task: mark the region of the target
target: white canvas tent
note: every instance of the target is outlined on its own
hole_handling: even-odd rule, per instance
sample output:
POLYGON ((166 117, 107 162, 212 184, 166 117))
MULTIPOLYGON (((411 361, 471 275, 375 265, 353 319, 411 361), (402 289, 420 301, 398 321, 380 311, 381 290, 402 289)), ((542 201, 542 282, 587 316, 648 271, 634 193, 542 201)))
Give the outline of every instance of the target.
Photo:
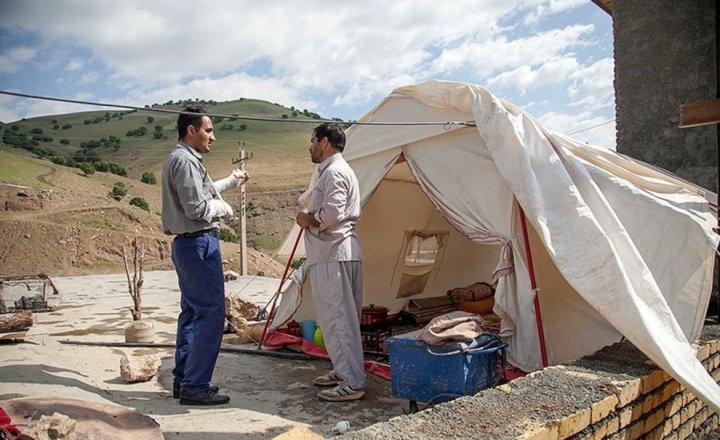
MULTIPOLYGON (((545 130, 539 122, 519 108, 474 85, 437 81, 398 88, 358 122, 380 125, 355 125, 349 129, 345 156, 359 179, 363 206, 358 232, 364 256, 364 303, 388 306, 393 314, 404 308, 412 298, 440 296, 450 289, 497 278, 495 311, 502 319, 503 333, 509 343, 509 361, 526 372, 573 360, 625 338, 714 409, 720 409, 720 388, 696 359, 693 345, 700 333, 709 301, 717 237, 712 228, 717 224, 702 189, 608 150, 593 147, 545 130), (433 124, 445 121, 471 121, 471 124, 433 124), (541 321, 535 306, 536 291, 541 321)), ((284 291, 271 328, 294 316, 298 320, 312 318, 311 286, 292 282, 284 291)), ((298 231, 294 230, 285 242, 293 245, 298 231)))

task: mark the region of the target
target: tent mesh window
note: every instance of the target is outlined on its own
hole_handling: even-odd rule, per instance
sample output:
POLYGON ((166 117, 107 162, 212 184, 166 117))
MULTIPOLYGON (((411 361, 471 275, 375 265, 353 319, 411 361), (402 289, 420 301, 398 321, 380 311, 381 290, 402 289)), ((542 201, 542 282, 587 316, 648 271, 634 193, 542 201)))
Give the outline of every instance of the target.
POLYGON ((423 293, 433 270, 439 266, 440 256, 447 241, 448 231, 414 231, 405 231, 404 246, 401 254, 404 258, 400 269, 401 275, 397 298, 407 297, 423 293))

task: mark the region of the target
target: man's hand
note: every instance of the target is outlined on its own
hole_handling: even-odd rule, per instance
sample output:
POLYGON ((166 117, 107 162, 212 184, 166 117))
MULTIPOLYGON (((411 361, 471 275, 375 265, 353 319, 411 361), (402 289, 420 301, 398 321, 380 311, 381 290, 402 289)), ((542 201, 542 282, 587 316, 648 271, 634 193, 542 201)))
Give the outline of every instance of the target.
POLYGON ((321 223, 317 221, 314 216, 308 213, 304 212, 299 212, 296 216, 296 222, 301 228, 306 229, 310 227, 319 227, 321 223))
POLYGON ((237 187, 243 184, 248 181, 250 177, 248 173, 240 169, 236 169, 232 171, 230 176, 236 179, 237 183, 237 187))
POLYGON ((206 220, 211 221, 216 217, 221 217, 229 219, 233 217, 234 213, 231 206, 223 200, 217 199, 213 199, 208 202, 210 209, 206 220))

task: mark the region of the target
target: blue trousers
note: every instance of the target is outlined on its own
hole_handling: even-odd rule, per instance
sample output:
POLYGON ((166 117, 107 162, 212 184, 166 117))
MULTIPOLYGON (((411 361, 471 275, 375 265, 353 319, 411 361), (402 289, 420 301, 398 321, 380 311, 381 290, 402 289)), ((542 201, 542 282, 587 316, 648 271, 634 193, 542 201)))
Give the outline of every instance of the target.
POLYGON ((175 383, 180 384, 184 392, 191 393, 203 392, 208 389, 219 352, 224 329, 225 307, 225 296, 221 257, 218 239, 212 236, 200 236, 196 237, 175 237, 172 246, 172 258, 178 278, 181 295, 181 309, 178 319, 175 358, 175 366, 173 373, 175 383))

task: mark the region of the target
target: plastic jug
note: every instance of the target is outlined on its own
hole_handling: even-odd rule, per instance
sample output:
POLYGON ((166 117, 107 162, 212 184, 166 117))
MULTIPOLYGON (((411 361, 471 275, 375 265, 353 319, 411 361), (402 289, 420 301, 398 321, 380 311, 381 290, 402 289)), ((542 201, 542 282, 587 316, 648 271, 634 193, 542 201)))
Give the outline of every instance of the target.
POLYGON ((314 334, 313 343, 318 346, 323 347, 324 347, 324 339, 321 331, 321 327, 317 326, 314 334))
POLYGON ((301 323, 302 330, 302 334, 303 338, 309 342, 313 343, 316 330, 316 322, 313 320, 303 320, 301 323))

